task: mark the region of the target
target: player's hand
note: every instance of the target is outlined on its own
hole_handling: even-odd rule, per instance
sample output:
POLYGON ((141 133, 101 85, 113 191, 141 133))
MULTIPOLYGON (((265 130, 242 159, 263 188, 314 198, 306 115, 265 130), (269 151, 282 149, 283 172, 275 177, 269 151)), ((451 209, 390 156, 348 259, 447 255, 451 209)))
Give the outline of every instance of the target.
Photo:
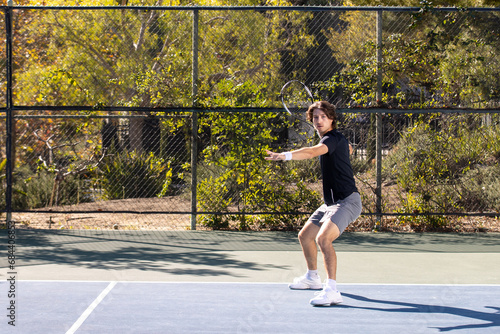
POLYGON ((285 160, 285 155, 282 153, 278 153, 272 152, 268 150, 266 150, 266 154, 268 154, 268 156, 264 158, 266 159, 264 160, 268 160, 277 161, 285 160))

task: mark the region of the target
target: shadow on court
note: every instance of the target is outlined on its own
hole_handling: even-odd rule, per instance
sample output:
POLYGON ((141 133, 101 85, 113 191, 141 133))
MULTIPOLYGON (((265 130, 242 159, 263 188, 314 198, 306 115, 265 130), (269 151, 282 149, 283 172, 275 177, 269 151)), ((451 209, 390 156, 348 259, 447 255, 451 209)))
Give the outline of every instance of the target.
POLYGON ((410 233, 345 233, 334 243, 338 245, 339 250, 356 252, 364 252, 368 251, 375 252, 435 252, 458 253, 475 253, 500 252, 500 234, 496 233, 410 233))
POLYGON ((220 235, 209 237, 205 234, 197 236, 196 232, 188 234, 181 233, 137 232, 125 232, 113 233, 113 231, 102 232, 40 231, 18 230, 18 265, 63 265, 81 268, 108 270, 118 270, 131 269, 143 271, 163 272, 175 275, 218 276, 238 276, 234 271, 240 269, 255 271, 260 271, 274 269, 290 269, 286 266, 272 265, 238 259, 223 251, 253 247, 268 248, 272 249, 284 242, 291 242, 292 238, 273 238, 274 244, 270 238, 255 236, 253 245, 250 237, 243 239, 235 234, 224 237, 220 235))
MULTIPOLYGON (((499 333, 499 308, 495 306, 500 298, 500 286, 403 285, 340 285, 344 298, 344 304, 330 307, 312 307, 308 302, 315 292, 289 290, 285 284, 211 283, 93 282, 21 281, 18 288, 21 293, 18 299, 18 325, 15 329, 7 326, 6 322, 0 323, 0 332, 38 334, 66 333, 71 327, 75 330, 69 333, 173 333, 209 333, 228 334, 243 333, 302 334, 310 331, 341 334, 364 333, 382 333, 386 334, 451 332, 473 334, 499 333)), ((0 293, 4 295, 8 288, 6 282, 0 282, 0 293)))
MULTIPOLYGON (((203 278, 217 280, 275 281, 285 282, 293 278, 292 270, 301 270, 304 263, 296 232, 239 232, 217 231, 107 231, 85 230, 30 230, 20 229, 16 231, 17 266, 22 267, 25 279, 150 280, 199 280, 203 278), (55 270, 61 274, 54 275, 55 270)), ((436 234, 346 233, 334 243, 337 251, 358 254, 350 257, 361 260, 358 264, 363 264, 362 259, 379 252, 391 253, 398 258, 407 259, 406 253, 476 254, 481 256, 500 252, 500 234, 436 234)), ((372 274, 378 273, 379 281, 384 275, 380 269, 372 268, 372 274)), ((489 270, 489 282, 493 281, 495 273, 489 270)), ((7 258, 0 259, 0 265, 5 266, 7 258)), ((2 230, 0 234, 6 236, 7 230, 2 230)), ((495 261, 490 255, 488 261, 495 261)))
MULTIPOLYGON (((146 247, 170 247, 174 249, 187 249, 225 251, 237 250, 246 251, 301 251, 296 232, 247 232, 225 231, 115 231, 83 230, 33 230, 17 229, 16 234, 19 243, 28 247, 87 247, 91 245, 95 251, 113 249, 114 243, 142 244, 146 247)), ((451 233, 345 233, 334 243, 339 251, 362 252, 445 252, 475 253, 492 252, 500 253, 500 233, 467 233, 463 234, 451 233)), ((7 235, 7 230, 0 230, 0 235, 7 235)))
POLYGON ((485 323, 474 324, 458 325, 446 327, 433 327, 442 332, 461 330, 484 329, 496 327, 500 327, 500 307, 492 306, 486 306, 483 308, 491 309, 491 312, 485 312, 464 308, 450 306, 413 303, 387 300, 373 299, 366 297, 348 293, 344 293, 343 296, 348 298, 366 303, 377 304, 381 304, 385 306, 394 306, 389 308, 383 307, 338 305, 334 307, 346 308, 397 314, 398 313, 412 313, 416 316, 429 315, 429 316, 448 315, 464 318, 468 318, 472 319, 476 322, 481 321, 485 323))

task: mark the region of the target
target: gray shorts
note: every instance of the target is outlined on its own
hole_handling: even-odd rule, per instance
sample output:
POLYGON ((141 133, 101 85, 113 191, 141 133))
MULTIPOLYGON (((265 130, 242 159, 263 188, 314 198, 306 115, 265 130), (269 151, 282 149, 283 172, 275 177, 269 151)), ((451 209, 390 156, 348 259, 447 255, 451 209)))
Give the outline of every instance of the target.
POLYGON ((362 206, 360 194, 355 192, 346 198, 338 201, 334 204, 330 206, 324 204, 317 209, 311 216, 308 221, 320 227, 324 222, 331 221, 339 227, 340 234, 342 234, 346 227, 360 216, 362 210, 362 206))

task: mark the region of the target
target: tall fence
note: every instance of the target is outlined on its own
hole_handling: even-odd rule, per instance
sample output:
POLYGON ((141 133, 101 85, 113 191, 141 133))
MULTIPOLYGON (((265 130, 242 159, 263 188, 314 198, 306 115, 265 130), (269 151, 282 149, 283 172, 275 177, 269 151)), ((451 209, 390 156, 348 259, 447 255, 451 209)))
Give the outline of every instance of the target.
POLYGON ((340 129, 350 141, 354 150, 351 158, 363 204, 363 215, 358 224, 371 228, 392 222, 401 223, 443 225, 452 217, 494 218, 500 213, 500 83, 498 9, 344 7, 4 7, 0 32, 5 38, 2 47, 0 111, 6 120, 2 125, 2 205, 7 217, 33 228, 92 228, 153 229, 217 227, 297 229, 322 200, 318 161, 295 161, 288 163, 271 163, 264 160, 265 150, 286 150, 318 142, 317 136, 302 120, 304 115, 287 116, 280 105, 279 92, 285 82, 295 79, 308 83, 317 99, 329 100, 338 107, 340 129))

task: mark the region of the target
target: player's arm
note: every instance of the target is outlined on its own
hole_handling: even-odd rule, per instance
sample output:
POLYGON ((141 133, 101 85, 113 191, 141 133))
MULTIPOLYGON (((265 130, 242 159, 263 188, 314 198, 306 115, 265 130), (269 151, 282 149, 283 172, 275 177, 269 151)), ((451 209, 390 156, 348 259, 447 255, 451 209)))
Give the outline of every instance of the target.
POLYGON ((278 153, 267 151, 268 157, 265 157, 266 160, 280 161, 281 160, 302 160, 311 159, 324 154, 328 153, 328 149, 326 145, 322 143, 316 145, 311 147, 307 147, 301 148, 297 150, 282 153, 278 153))

